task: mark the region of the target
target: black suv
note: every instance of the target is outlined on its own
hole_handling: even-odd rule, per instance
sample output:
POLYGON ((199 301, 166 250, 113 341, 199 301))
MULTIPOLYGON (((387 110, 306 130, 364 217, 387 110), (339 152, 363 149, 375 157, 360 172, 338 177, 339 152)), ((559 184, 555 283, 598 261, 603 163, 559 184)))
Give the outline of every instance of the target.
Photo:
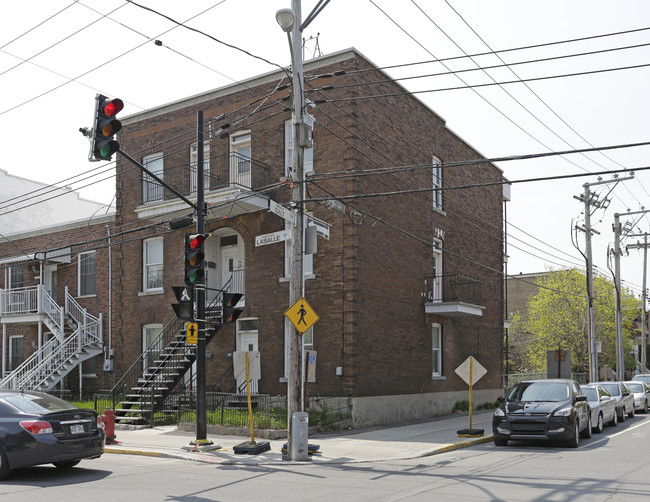
POLYGON ((589 405, 577 382, 569 379, 554 379, 552 380, 538 380, 521 382, 514 385, 505 397, 500 397, 501 406, 496 410, 492 420, 493 440, 496 446, 506 446, 509 440, 562 440, 570 447, 578 447, 579 437, 590 438, 592 430, 589 405))

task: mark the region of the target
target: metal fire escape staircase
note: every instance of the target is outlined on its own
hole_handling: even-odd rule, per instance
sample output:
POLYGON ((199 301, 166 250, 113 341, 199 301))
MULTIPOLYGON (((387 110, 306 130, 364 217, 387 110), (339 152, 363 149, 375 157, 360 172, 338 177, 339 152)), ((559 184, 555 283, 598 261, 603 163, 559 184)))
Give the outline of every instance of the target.
MULTIPOLYGON (((140 425, 151 423, 156 414, 173 413, 178 404, 173 402, 181 393, 177 390, 184 387, 186 375, 196 360, 196 345, 186 344, 185 321, 175 316, 167 324, 141 355, 133 364, 111 391, 116 423, 140 425)), ((222 310, 223 292, 205 309, 205 341, 206 347, 223 325, 222 310)))
POLYGON ((51 389, 76 367, 86 360, 103 353, 102 332, 102 316, 94 317, 82 308, 66 288, 64 306, 59 306, 41 284, 35 288, 23 288, 16 290, 2 290, 2 311, 3 317, 15 318, 15 323, 25 319, 31 319, 34 315, 47 326, 54 336, 43 345, 19 366, 0 381, 0 389, 40 390, 45 391, 51 389))

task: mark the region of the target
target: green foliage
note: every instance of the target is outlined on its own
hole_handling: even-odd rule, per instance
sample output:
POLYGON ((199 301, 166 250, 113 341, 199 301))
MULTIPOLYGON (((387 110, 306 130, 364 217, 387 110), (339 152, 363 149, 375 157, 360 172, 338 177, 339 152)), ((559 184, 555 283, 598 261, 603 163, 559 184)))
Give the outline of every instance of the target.
MULTIPOLYGON (((528 300, 528 320, 518 326, 519 330, 512 334, 516 337, 521 332, 525 332, 528 336, 525 353, 522 359, 522 368, 517 369, 532 372, 546 372, 547 351, 559 349, 571 350, 572 372, 581 373, 588 373, 588 317, 589 313, 585 274, 576 269, 553 271, 538 278, 539 292, 528 300)), ((599 366, 607 365, 615 367, 616 337, 616 297, 613 283, 603 276, 597 275, 594 278, 594 298, 595 338, 602 343, 602 352, 599 357, 599 366)), ((623 346, 624 353, 630 352, 632 323, 638 312, 638 300, 624 291, 621 298, 623 346)))

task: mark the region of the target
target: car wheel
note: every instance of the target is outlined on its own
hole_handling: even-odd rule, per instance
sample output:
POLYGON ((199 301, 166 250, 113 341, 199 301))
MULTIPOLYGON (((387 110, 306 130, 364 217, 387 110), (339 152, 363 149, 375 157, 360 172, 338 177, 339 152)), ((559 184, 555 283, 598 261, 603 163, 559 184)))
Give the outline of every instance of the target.
POLYGON ((499 437, 493 437, 493 441, 495 445, 500 447, 503 446, 507 446, 508 442, 508 439, 499 437))
POLYGON ((0 447, 0 479, 6 479, 10 474, 11 470, 5 454, 3 450, 0 447))
POLYGON ((627 416, 630 418, 633 418, 635 416, 635 412, 634 405, 633 406, 632 404, 631 409, 627 416))
POLYGON ((648 413, 648 402, 646 401, 644 402, 643 413, 646 414, 648 413))
POLYGON ((60 469, 68 469, 73 467, 80 463, 80 460, 74 460, 76 461, 57 462, 53 463, 54 466, 60 469))
POLYGON ((604 423, 603 414, 601 413, 599 413, 597 420, 597 425, 595 429, 596 432, 598 433, 602 433, 604 429, 604 423))
POLYGON ((567 442, 567 446, 571 448, 577 448, 579 445, 579 436, 580 438, 579 429, 579 425, 577 421, 575 422, 573 435, 567 442))
POLYGON ((619 413, 618 421, 621 422, 625 422, 626 418, 625 408, 623 406, 620 410, 620 414, 618 410, 617 409, 617 413, 619 413))
POLYGON ((608 425, 612 426, 616 426, 618 423, 618 413, 616 409, 614 410, 613 416, 610 422, 608 422, 608 425))
POLYGON ((592 437, 592 426, 591 417, 589 413, 586 426, 580 434, 581 437, 587 439, 592 437))

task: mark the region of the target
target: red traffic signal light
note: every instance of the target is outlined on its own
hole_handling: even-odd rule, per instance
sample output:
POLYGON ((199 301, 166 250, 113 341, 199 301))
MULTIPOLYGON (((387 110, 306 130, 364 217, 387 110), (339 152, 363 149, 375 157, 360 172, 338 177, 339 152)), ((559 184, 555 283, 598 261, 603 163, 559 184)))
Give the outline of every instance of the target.
POLYGON ((204 259, 203 244, 210 234, 185 234, 185 241, 184 266, 184 276, 185 284, 194 284, 201 283, 205 274, 203 261, 204 259))
POLYGON ((121 130, 121 122, 114 117, 123 109, 124 105, 122 100, 117 98, 112 99, 97 93, 95 101, 95 110, 91 141, 91 147, 89 155, 89 160, 111 160, 113 154, 117 152, 120 147, 118 142, 114 138, 115 134, 121 130))

